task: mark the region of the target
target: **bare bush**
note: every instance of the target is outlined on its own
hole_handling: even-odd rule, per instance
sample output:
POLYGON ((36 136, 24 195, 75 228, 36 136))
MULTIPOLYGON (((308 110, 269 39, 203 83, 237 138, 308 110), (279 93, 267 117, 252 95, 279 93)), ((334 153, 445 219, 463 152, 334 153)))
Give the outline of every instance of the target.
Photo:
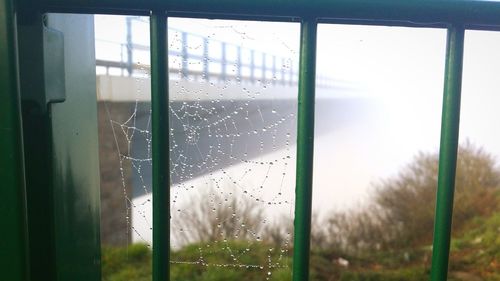
MULTIPOLYGON (((382 181, 376 185, 372 203, 361 210, 355 211, 334 212, 329 215, 323 224, 328 247, 342 252, 351 254, 369 250, 386 249, 396 249, 402 247, 408 247, 430 243, 432 236, 436 198, 436 190, 438 178, 438 154, 419 153, 411 164, 409 165, 395 177, 382 181)), ((466 222, 475 216, 488 214, 497 208, 497 195, 500 185, 500 173, 491 154, 467 142, 465 145, 460 146, 458 156, 453 221, 453 227, 455 231, 460 229, 466 222)))
POLYGON ((192 197, 180 208, 176 210, 171 211, 176 214, 172 217, 172 227, 171 234, 175 240, 184 245, 189 243, 215 241, 223 239, 238 240, 243 240, 260 238, 259 233, 263 230, 262 222, 264 219, 262 208, 254 201, 238 194, 219 192, 215 189, 211 188, 203 191, 192 197))

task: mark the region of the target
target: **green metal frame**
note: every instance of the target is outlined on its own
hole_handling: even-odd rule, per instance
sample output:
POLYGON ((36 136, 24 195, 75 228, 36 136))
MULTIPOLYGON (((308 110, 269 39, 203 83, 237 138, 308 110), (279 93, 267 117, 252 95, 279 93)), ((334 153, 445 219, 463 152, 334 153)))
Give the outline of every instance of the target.
POLYGON ((28 280, 29 273, 28 256, 27 221, 23 155, 23 145, 20 102, 18 82, 18 75, 16 43, 15 18, 13 2, 9 0, 0 0, 0 133, 0 197, 3 201, 0 205, 0 217, 4 220, 2 224, 9 227, 2 228, 2 237, 0 241, 0 269, 5 280, 28 280))
POLYGON ((20 90, 22 113, 22 120, 27 209, 29 235, 30 271, 29 280, 54 280, 61 281, 100 280, 100 207, 96 88, 95 63, 93 40, 93 17, 88 15, 60 15, 52 14, 44 17, 40 15, 17 25, 18 37, 20 90), (61 80, 52 78, 53 73, 58 73, 65 78, 61 80), (56 99, 54 93, 62 94, 56 99))
MULTIPOLYGON (((317 23, 347 23, 448 28, 448 36, 443 104, 437 201, 431 279, 435 281, 446 280, 447 274, 458 138, 464 29, 500 30, 500 2, 483 0, 309 0, 256 0, 250 1, 215 0, 19 0, 19 7, 24 21, 35 13, 48 12, 104 13, 151 15, 152 76, 153 172, 153 207, 154 229, 153 269, 154 281, 168 280, 169 270, 169 158, 168 105, 167 20, 166 11, 172 16, 198 17, 249 20, 301 21, 300 71, 298 115, 297 164, 293 281, 308 281, 314 127, 314 96, 316 29, 317 23)), ((7 94, 6 102, 0 103, 0 114, 7 114, 7 124, 2 123, 0 128, 14 128, 7 134, 11 137, 0 144, 1 151, 13 151, 12 175, 7 182, 6 197, 15 199, 8 209, 0 209, 3 215, 13 213, 11 223, 16 226, 8 232, 14 237, 26 233, 23 180, 22 149, 20 130, 19 96, 16 84, 18 73, 15 57, 15 35, 12 0, 0 0, 0 89, 7 94)), ((8 280, 26 280, 26 240, 18 239, 8 251, 17 253, 14 275, 8 280)), ((11 160, 1 153, 0 167, 11 160)))
POLYGON ((159 10, 168 11, 170 15, 177 13, 193 16, 212 17, 216 14, 224 15, 225 19, 229 14, 237 18, 248 16, 254 16, 258 18, 275 17, 298 18, 314 17, 320 19, 354 19, 366 21, 403 21, 407 24, 416 23, 430 24, 435 23, 458 22, 468 25, 486 26, 499 24, 500 2, 484 0, 373 0, 369 1, 359 0, 260 0, 246 1, 222 0, 41 0, 32 2, 41 10, 47 11, 101 13, 124 13, 147 14, 152 10, 159 10))
POLYGON ((298 120, 297 134, 297 163, 294 228, 293 275, 293 281, 308 280, 309 272, 309 258, 311 223, 313 168, 314 136, 315 88, 315 75, 317 23, 314 18, 303 19, 301 25, 300 48, 299 77, 298 109, 297 122, 298 120))
POLYGON ((445 72, 445 80, 443 100, 441 136, 439 161, 438 184, 436 204, 433 250, 431 280, 436 281, 447 280, 447 273, 450 243, 454 192, 459 130, 460 107, 461 93, 462 68, 464 41, 464 30, 462 26, 454 25, 448 29, 447 38, 446 63, 445 72))
POLYGON ((170 203, 169 140, 168 75, 168 54, 166 49, 167 43, 167 18, 165 13, 156 11, 152 13, 150 21, 151 28, 151 76, 152 108, 152 133, 153 171, 153 281, 169 280, 169 276, 170 228, 170 203))

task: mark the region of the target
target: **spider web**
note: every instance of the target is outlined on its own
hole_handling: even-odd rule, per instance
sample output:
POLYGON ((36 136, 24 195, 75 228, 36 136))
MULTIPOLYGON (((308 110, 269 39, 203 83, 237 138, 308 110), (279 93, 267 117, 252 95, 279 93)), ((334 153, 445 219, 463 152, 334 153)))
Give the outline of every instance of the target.
MULTIPOLYGON (((293 64, 297 61, 297 53, 287 42, 280 39, 273 30, 275 23, 240 23, 224 21, 190 20, 191 25, 182 30, 169 30, 169 46, 170 92, 169 109, 171 196, 171 266, 213 267, 262 271, 262 279, 272 280, 274 270, 290 267, 290 260, 295 172, 296 100, 296 75, 293 71, 293 64), (268 29, 281 55, 270 55, 256 47, 265 45, 257 32, 268 29), (196 256, 181 250, 195 244, 196 256), (221 48, 225 48, 226 57, 221 56, 221 48)), ((116 120, 108 113, 118 155, 122 189, 127 211, 126 218, 134 242, 143 242, 151 245, 152 222, 151 169, 151 119, 150 104, 144 92, 138 91, 130 114, 121 120, 116 120)), ((135 76, 138 84, 148 84, 148 69, 144 67, 135 76)), ((182 20, 170 19, 169 25, 182 25, 182 20)))
MULTIPOLYGON (((172 252, 172 266, 181 265, 227 268, 257 269, 262 271, 262 279, 270 280, 274 269, 287 267, 291 236, 290 225, 293 208, 293 154, 290 147, 295 135, 295 121, 296 103, 294 99, 294 87, 277 87, 278 75, 288 72, 294 53, 288 48, 289 59, 277 59, 283 63, 271 74, 264 66, 265 56, 259 61, 262 68, 258 76, 254 72, 254 82, 243 71, 245 63, 251 60, 252 52, 245 48, 246 42, 255 43, 255 37, 243 28, 230 24, 216 24, 199 21, 210 43, 205 47, 202 38, 195 36, 191 39, 180 31, 169 32, 169 48, 178 54, 170 57, 170 69, 174 70, 170 77, 170 133, 172 190, 171 195, 171 243, 173 249, 180 249, 185 245, 196 243, 199 256, 195 257, 180 251, 172 252), (226 52, 232 47, 241 56, 227 63, 225 72, 217 61, 221 56, 213 58, 210 52, 223 44, 226 52), (283 241, 279 244, 271 240, 267 233, 273 227, 281 232, 283 241), (190 69, 204 71, 199 75, 183 76, 186 62, 190 69), (264 255, 258 264, 246 262, 250 255, 264 255), (203 60, 186 59, 185 52, 191 55, 204 55, 203 60), (234 38, 238 39, 230 45, 224 42, 224 38, 234 38), (288 220, 284 220, 275 214, 288 214, 288 220), (259 248, 266 248, 268 252, 260 253, 259 248)), ((264 54, 253 50, 254 57, 264 54)))

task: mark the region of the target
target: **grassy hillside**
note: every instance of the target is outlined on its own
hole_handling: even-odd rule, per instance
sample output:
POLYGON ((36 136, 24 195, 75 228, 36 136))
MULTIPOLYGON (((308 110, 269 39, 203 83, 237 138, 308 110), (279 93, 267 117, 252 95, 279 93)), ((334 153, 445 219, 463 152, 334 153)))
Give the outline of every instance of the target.
MULTIPOLYGON (((419 153, 411 163, 396 176, 382 181, 376 188, 372 203, 361 209, 332 213, 323 221, 313 220, 312 246, 310 269, 311 281, 428 281, 430 272, 432 249, 431 245, 438 169, 438 154, 419 153)), ((273 247, 286 240, 282 233, 293 232, 284 224, 276 224, 270 228, 259 229, 263 234, 259 243, 251 242, 251 236, 240 235, 237 221, 232 219, 236 204, 230 208, 220 208, 233 211, 211 216, 211 212, 201 212, 197 220, 183 222, 190 223, 188 229, 211 230, 195 241, 211 241, 206 243, 192 243, 181 249, 171 252, 171 281, 240 281, 271 280, 280 281, 291 280, 292 255, 293 249, 281 248, 276 251, 273 247), (221 237, 240 237, 238 241, 219 241, 221 237), (199 221, 209 223, 200 226, 199 221), (219 225, 218 220, 227 222, 219 225)), ((500 281, 500 171, 494 157, 481 149, 467 143, 460 147, 457 167, 449 273, 449 281, 500 281)), ((140 281, 151 280, 151 251, 146 245, 132 245, 126 248, 103 248, 103 281, 140 281)), ((252 227, 259 227, 261 210, 250 204, 245 210, 245 222, 255 222, 252 227)))
MULTIPOLYGON (((359 257, 341 257, 349 261, 349 267, 342 266, 337 263, 339 256, 326 249, 314 249, 311 256, 311 280, 318 281, 334 280, 347 281, 427 281, 430 272, 431 246, 427 245, 412 249, 403 249, 396 251, 381 251, 359 257)), ((205 246, 200 244, 194 244, 172 253, 172 257, 188 261, 201 261, 196 264, 171 264, 171 271, 172 281, 210 281, 235 280, 240 281, 263 280, 269 279, 278 281, 291 280, 291 251, 284 257, 281 269, 271 269, 272 274, 267 276, 268 269, 264 267, 268 263, 267 259, 270 245, 262 244, 253 244, 251 253, 243 255, 239 263, 243 264, 264 265, 263 267, 239 267, 225 255, 217 251, 205 251, 204 256, 204 262, 199 260, 199 248, 205 246), (233 266, 222 266, 225 264, 233 264, 233 266)), ((486 217, 475 217, 452 239, 449 280, 486 281, 500 281, 500 212, 486 217)), ((103 281, 151 281, 151 250, 144 244, 135 244, 124 248, 115 248, 107 247, 103 249, 103 281)), ((247 243, 240 241, 235 241, 228 244, 232 251, 237 252, 245 251, 247 243)), ((272 256, 273 260, 277 260, 278 256, 272 256)))

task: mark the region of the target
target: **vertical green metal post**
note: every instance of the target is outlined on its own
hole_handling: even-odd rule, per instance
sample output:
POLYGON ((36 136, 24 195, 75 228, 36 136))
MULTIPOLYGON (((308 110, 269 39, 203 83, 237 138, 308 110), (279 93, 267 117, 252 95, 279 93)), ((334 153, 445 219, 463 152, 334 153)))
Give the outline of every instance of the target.
POLYGON ((18 84, 18 74, 16 44, 15 14, 12 0, 0 0, 0 182, 0 197, 3 201, 0 205, 0 216, 3 220, 2 237, 0 241, 0 268, 3 280, 16 280, 23 281, 28 280, 28 247, 25 186, 24 176, 23 145, 20 103, 20 96, 18 84))
POLYGON ((445 79, 443 102, 441 132, 439 163, 438 186, 436 204, 431 279, 433 281, 443 281, 447 279, 451 231, 457 155, 459 131, 460 106, 464 40, 464 27, 451 26, 448 30, 447 41, 445 79))
POLYGON ((307 281, 309 277, 309 258, 311 223, 312 193, 313 171, 314 131, 315 83, 317 22, 313 19, 304 19, 301 23, 300 54, 299 77, 298 112, 297 145, 297 168, 296 183, 295 206, 294 231, 293 275, 293 281, 307 281))
POLYGON ((151 15, 150 19, 151 45, 151 81, 152 103, 152 140, 153 186, 153 281, 167 281, 169 278, 169 264, 170 236, 169 232, 170 214, 169 204, 170 198, 169 145, 168 98, 167 24, 167 19, 165 11, 154 11, 151 15))

